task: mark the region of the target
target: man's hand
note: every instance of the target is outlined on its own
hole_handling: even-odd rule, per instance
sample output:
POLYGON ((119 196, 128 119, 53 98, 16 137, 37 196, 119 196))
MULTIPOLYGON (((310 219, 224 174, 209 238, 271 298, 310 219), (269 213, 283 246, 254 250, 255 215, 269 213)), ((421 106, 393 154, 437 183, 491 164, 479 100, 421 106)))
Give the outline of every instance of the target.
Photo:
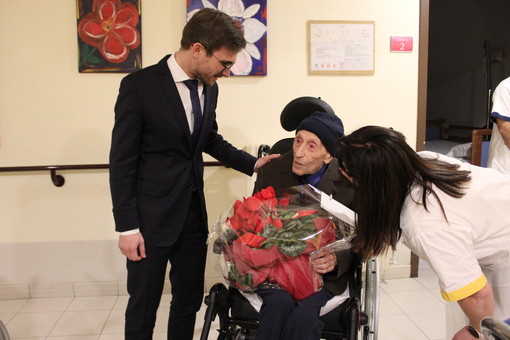
POLYGON ((280 157, 280 154, 272 154, 259 158, 257 161, 254 168, 254 172, 256 172, 265 165, 271 162, 272 160, 277 158, 280 157))
POLYGON ((142 234, 140 232, 130 235, 119 235, 119 248, 122 254, 126 256, 129 260, 134 261, 140 261, 141 259, 146 257, 144 241, 142 234))

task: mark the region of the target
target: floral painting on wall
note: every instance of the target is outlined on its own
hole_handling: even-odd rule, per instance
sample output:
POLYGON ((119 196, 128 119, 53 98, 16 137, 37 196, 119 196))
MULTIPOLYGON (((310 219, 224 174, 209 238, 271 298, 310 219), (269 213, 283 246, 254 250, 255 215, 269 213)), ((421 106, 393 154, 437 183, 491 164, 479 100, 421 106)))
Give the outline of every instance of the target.
POLYGON ((203 8, 215 8, 224 12, 233 18, 243 29, 247 45, 238 55, 236 64, 231 69, 233 75, 239 75, 256 76, 267 75, 267 0, 187 0, 187 20, 197 11, 203 8))
POLYGON ((111 72, 128 73, 141 69, 141 0, 77 0, 77 21, 79 56, 79 72, 111 72))

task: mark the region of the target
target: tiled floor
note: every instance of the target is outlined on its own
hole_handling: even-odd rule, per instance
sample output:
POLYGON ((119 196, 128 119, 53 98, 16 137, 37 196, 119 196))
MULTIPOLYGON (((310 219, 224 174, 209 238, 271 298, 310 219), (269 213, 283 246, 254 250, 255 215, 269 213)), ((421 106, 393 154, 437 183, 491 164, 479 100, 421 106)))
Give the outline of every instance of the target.
MULTIPOLYGON (((12 340, 122 340, 123 320, 124 309, 127 301, 127 296, 103 296, 97 297, 56 298, 21 300, 0 300, 0 318, 6 325, 12 340)), ((402 339, 425 340, 443 340, 445 336, 445 306, 440 296, 436 277, 421 270, 421 277, 414 279, 394 279, 381 283, 379 330, 379 340, 398 340, 402 339)), ((166 340, 166 318, 170 296, 164 295, 158 315, 160 315, 156 324, 154 340, 166 340)), ((197 327, 194 338, 199 340, 204 311, 204 307, 197 318, 197 327)), ((215 323, 212 325, 209 339, 216 339, 215 323)))

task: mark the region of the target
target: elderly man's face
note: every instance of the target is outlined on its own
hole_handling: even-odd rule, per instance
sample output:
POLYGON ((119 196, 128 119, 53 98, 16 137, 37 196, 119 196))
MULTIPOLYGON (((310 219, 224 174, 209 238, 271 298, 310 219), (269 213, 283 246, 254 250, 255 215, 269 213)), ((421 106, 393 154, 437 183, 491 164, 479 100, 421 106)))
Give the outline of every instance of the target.
POLYGON ((333 158, 322 143, 320 139, 313 133, 305 130, 299 130, 296 135, 293 146, 293 152, 294 158, 292 168, 292 172, 300 176, 312 174, 319 170, 323 165, 329 163, 333 158))

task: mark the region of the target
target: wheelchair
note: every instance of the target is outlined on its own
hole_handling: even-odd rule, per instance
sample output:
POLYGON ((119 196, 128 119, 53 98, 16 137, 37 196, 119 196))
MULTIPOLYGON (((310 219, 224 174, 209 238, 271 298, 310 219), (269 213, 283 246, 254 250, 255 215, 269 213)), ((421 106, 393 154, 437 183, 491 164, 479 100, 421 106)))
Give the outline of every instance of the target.
MULTIPOLYGON (((377 340, 379 301, 379 285, 380 281, 379 259, 374 258, 363 263, 355 256, 349 279, 350 296, 337 307, 320 317, 325 324, 320 338, 328 340, 355 340, 359 338, 366 340, 377 340)), ((217 283, 212 286, 204 300, 207 307, 204 318, 204 323, 200 339, 207 340, 212 323, 217 316, 219 319, 218 340, 245 340, 254 339, 255 333, 259 325, 258 313, 249 301, 234 287, 227 287, 222 283, 217 283)), ((290 102, 283 110, 280 117, 280 121, 283 128, 288 131, 292 131, 296 129, 302 119, 316 111, 320 111, 335 114, 331 107, 319 98, 311 97, 300 97, 290 102)), ((282 153, 292 150, 293 138, 287 138, 279 141, 272 146, 262 145, 258 149, 259 157, 265 154, 282 153)))
POLYGON ((10 340, 10 337, 8 332, 3 322, 0 319, 0 340, 10 340))
MULTIPOLYGON (((321 335, 321 339, 330 340, 377 340, 379 301, 379 260, 375 258, 363 263, 356 260, 352 270, 349 286, 354 288, 354 294, 337 307, 319 318, 324 322, 324 328, 321 335)), ((204 299, 207 308, 204 318, 204 324, 201 335, 200 340, 207 340, 212 323, 217 316, 219 319, 218 340, 253 340, 259 324, 257 311, 236 288, 231 287, 227 288, 223 283, 217 283, 211 287, 208 295, 204 299)))
POLYGON ((510 340, 510 326, 506 323, 498 320, 491 317, 487 317, 481 320, 481 327, 484 338, 488 340, 510 340))

